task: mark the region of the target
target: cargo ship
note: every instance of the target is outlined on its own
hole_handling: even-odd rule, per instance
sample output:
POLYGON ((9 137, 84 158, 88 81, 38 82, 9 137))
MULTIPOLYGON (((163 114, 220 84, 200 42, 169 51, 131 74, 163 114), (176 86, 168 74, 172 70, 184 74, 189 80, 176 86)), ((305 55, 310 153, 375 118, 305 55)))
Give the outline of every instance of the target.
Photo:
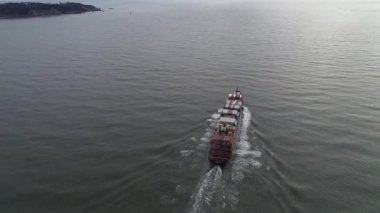
POLYGON ((224 164, 231 158, 234 147, 238 136, 239 130, 241 124, 241 120, 243 112, 243 97, 241 93, 237 87, 236 91, 228 95, 226 103, 223 108, 220 112, 220 118, 218 122, 215 127, 210 144, 210 147, 208 157, 209 161, 215 164, 219 165, 224 164))

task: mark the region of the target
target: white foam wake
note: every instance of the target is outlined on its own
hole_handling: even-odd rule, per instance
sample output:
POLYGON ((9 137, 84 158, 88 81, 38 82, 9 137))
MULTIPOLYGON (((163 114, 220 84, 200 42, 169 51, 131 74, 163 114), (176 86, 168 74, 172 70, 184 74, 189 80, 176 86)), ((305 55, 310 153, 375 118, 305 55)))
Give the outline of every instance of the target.
POLYGON ((257 150, 252 150, 251 145, 248 140, 249 139, 248 134, 249 128, 251 121, 251 113, 248 108, 244 107, 243 114, 243 118, 241 127, 240 136, 239 140, 237 141, 235 155, 234 159, 232 163, 232 170, 231 174, 232 176, 232 180, 236 183, 241 182, 244 178, 244 171, 249 170, 251 167, 256 168, 261 167, 261 163, 255 159, 261 156, 261 152, 257 150))
POLYGON ((192 200, 189 213, 197 213, 208 212, 208 209, 212 208, 212 202, 214 201, 216 192, 220 190, 222 183, 222 171, 220 167, 218 166, 214 166, 211 170, 206 173, 202 178, 200 184, 195 192, 192 196, 192 200))

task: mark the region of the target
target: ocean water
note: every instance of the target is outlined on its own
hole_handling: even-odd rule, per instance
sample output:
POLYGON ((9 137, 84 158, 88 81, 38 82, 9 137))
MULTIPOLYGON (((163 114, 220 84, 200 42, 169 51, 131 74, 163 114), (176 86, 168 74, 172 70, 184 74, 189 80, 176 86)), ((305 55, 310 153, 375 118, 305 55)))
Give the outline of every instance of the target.
POLYGON ((375 1, 314 1, 160 1, 90 1, 83 2, 101 6, 106 11, 78 15, 0 20, 0 212, 159 212, 168 213, 233 212, 280 213, 285 212, 374 213, 380 210, 380 3, 375 1), (243 122, 233 159, 222 168, 213 166, 207 161, 207 152, 212 129, 218 118, 217 111, 223 106, 226 96, 237 87, 243 92, 245 106, 243 122))

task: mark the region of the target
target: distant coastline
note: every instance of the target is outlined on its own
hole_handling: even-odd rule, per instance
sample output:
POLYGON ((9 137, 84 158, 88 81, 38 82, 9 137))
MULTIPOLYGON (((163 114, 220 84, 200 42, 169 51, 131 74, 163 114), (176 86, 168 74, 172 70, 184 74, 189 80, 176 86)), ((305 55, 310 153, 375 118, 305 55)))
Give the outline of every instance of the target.
POLYGON ((53 4, 48 3, 28 2, 23 2, 21 3, 0 3, 0 18, 21 18, 30 17, 49 16, 53 16, 67 14, 79 14, 88 12, 101 11, 101 9, 91 5, 85 5, 83 4, 70 2, 53 4))

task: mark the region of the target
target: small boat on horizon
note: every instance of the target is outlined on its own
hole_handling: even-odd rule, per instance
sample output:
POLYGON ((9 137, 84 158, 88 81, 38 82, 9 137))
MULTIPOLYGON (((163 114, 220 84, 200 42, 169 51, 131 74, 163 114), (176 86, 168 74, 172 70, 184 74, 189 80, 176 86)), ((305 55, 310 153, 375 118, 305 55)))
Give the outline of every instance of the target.
POLYGON ((238 135, 239 129, 241 124, 241 120, 243 108, 243 97, 241 92, 237 87, 236 91, 231 94, 229 94, 226 103, 220 113, 220 118, 214 130, 210 144, 208 156, 209 161, 216 165, 220 165, 224 164, 231 158, 232 154, 238 135))

